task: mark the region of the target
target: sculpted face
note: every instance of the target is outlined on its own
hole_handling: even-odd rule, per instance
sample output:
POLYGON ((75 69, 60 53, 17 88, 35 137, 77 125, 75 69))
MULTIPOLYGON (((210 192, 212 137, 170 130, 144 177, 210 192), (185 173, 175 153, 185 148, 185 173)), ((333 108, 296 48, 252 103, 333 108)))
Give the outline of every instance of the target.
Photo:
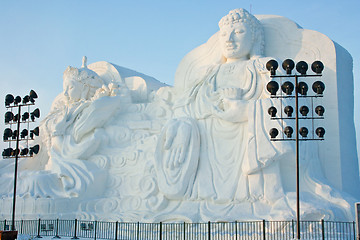
POLYGON ((250 28, 247 23, 239 22, 228 24, 229 25, 223 25, 220 29, 220 36, 219 38, 221 46, 222 52, 225 58, 227 58, 227 62, 244 59, 242 60, 248 59, 253 46, 252 39, 252 33, 250 28))
POLYGON ((80 100, 82 95, 82 91, 84 91, 84 87, 83 84, 78 81, 71 79, 68 81, 64 81, 64 87, 63 85, 64 90, 64 94, 68 99, 71 102, 76 102, 80 100))

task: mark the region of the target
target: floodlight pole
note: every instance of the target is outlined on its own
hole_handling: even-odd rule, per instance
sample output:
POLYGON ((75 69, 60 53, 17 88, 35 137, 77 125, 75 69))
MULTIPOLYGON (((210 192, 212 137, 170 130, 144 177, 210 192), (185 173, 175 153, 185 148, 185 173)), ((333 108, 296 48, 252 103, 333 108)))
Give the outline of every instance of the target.
POLYGON ((299 118, 298 113, 299 115, 298 104, 298 77, 299 76, 295 75, 295 118, 296 136, 296 140, 295 138, 296 144, 296 194, 297 206, 296 210, 297 218, 297 239, 300 239, 300 183, 299 162, 299 118))
MULTIPOLYGON (((25 113, 28 115, 21 116, 21 108, 28 106, 30 111, 30 106, 35 104, 35 99, 38 97, 35 91, 31 90, 29 95, 25 95, 21 104, 21 99, 20 95, 15 98, 9 93, 5 98, 5 107, 12 110, 5 114, 5 124, 10 124, 10 135, 6 128, 4 134, 4 142, 9 142, 9 148, 4 150, 2 156, 5 158, 15 158, 14 167, 14 186, 13 195, 12 218, 11 231, 16 231, 15 225, 16 201, 17 184, 18 166, 18 159, 22 157, 32 157, 34 153, 37 154, 39 150, 39 146, 37 145, 33 148, 37 147, 36 153, 32 148, 29 155, 28 142, 29 140, 28 133, 29 132, 27 128, 25 132, 20 135, 20 127, 21 123, 28 123, 28 127, 29 129, 29 113, 25 113), (27 147, 20 152, 20 148, 19 143, 23 140, 27 141, 27 147), (14 151, 10 146, 12 142, 16 141, 16 147, 14 151), (11 127, 14 123, 18 126, 12 133, 11 127), (18 114, 14 116, 13 111, 16 107, 18 110, 18 114), (10 140, 7 138, 11 137, 10 140), (26 137, 27 135, 26 139, 22 139, 26 137)), ((37 108, 31 115, 32 122, 34 122, 36 118, 40 118, 40 112, 37 108)), ((39 132, 34 129, 30 136, 32 140, 34 134, 38 137, 39 132)))
MULTIPOLYGON (((295 86, 294 90, 295 94, 294 93, 295 105, 295 139, 271 139, 271 141, 291 141, 295 140, 296 145, 295 150, 296 172, 296 219, 297 225, 296 229, 297 235, 296 239, 300 239, 301 235, 300 228, 300 164, 299 155, 300 151, 299 142, 302 140, 324 140, 322 137, 318 139, 300 139, 299 136, 299 105, 298 101, 299 97, 299 90, 298 83, 299 77, 318 77, 322 76, 321 74, 313 75, 302 74, 300 75, 295 74, 293 75, 285 75, 277 76, 273 74, 269 77, 273 78, 290 77, 294 77, 295 86)), ((271 97, 283 99, 282 95, 279 97, 273 96, 271 97)), ((282 117, 278 118, 271 118, 274 119, 278 119, 282 120, 285 118, 282 117)), ((317 118, 311 117, 304 118, 305 119, 315 119, 317 118)), ((322 95, 312 96, 315 97, 322 97, 322 95)), ((302 97, 308 97, 307 95, 302 97)), ((323 117, 318 118, 322 119, 323 117)))
POLYGON ((13 231, 17 230, 15 228, 15 213, 16 197, 17 179, 18 160, 19 150, 19 133, 20 129, 21 113, 21 103, 18 107, 18 111, 17 128, 16 144, 15 155, 15 161, 14 180, 14 185, 13 198, 13 202, 12 221, 12 225, 11 230, 13 231))

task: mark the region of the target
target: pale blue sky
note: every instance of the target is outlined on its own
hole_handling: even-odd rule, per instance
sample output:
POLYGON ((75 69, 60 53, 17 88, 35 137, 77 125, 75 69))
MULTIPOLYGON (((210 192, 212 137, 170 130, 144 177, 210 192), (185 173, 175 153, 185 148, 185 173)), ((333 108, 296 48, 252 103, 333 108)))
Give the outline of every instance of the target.
MULTIPOLYGON (((68 65, 80 68, 82 56, 86 55, 89 63, 100 61, 107 61, 142 72, 168 84, 172 85, 177 66, 183 56, 195 47, 203 43, 218 30, 217 24, 221 17, 227 14, 230 9, 243 7, 255 14, 267 14, 284 16, 296 22, 304 28, 318 31, 326 35, 347 49, 354 58, 355 112, 357 135, 360 139, 360 0, 277 1, 279 0, 265 1, 246 0, 238 1, 189 0, 165 1, 146 1, 142 0, 124 1, 89 0, 37 1, 0 0, 0 78, 1 84, 0 97, 4 98, 7 93, 24 96, 32 88, 39 94, 38 105, 45 117, 55 96, 62 91, 62 74, 68 65)), ((7 110, 3 106, 1 112, 7 110)), ((1 130, 5 126, 1 123, 1 130)))

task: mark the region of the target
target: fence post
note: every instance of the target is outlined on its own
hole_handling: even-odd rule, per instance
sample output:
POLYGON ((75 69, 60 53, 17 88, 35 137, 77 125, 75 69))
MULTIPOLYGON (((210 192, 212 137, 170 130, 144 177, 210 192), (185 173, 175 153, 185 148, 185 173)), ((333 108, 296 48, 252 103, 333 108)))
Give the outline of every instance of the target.
POLYGON ((354 240, 356 240, 356 226, 355 228, 356 224, 354 220, 353 222, 353 230, 354 240))
POLYGON ((74 229, 74 237, 71 239, 79 239, 77 236, 77 219, 75 219, 74 224, 75 224, 74 229))
POLYGON ((40 230, 41 220, 39 217, 38 222, 38 236, 37 234, 36 238, 42 238, 40 235, 40 230))
POLYGON ((97 228, 97 222, 95 219, 94 226, 94 240, 96 240, 97 228))
POLYGON ((211 240, 211 224, 209 220, 208 223, 208 240, 211 240))
POLYGON ((292 218, 292 238, 294 239, 295 238, 294 229, 294 221, 292 218))
POLYGON ((235 221, 235 239, 238 240, 238 236, 237 225, 237 221, 235 221))
POLYGON ((139 240, 140 228, 139 230, 140 225, 138 221, 137 224, 137 240, 139 240))
POLYGON ((23 219, 21 221, 20 232, 22 235, 23 231, 23 219))
POLYGON ((186 234, 186 224, 184 221, 183 226, 183 240, 187 239, 186 238, 185 236, 186 234))
POLYGON ((56 224, 56 234, 54 238, 59 239, 60 237, 58 234, 59 220, 57 217, 56 224))
POLYGON ((115 228, 115 240, 117 240, 118 232, 118 221, 116 221, 115 225, 116 223, 115 228))
POLYGON ((321 223, 322 235, 322 240, 325 240, 325 232, 324 219, 321 219, 321 223))
POLYGON ((160 222, 160 228, 159 226, 160 229, 159 230, 160 234, 159 239, 162 240, 162 222, 160 222))
POLYGON ((262 227, 263 231, 263 240, 266 240, 266 222, 264 218, 263 221, 262 227))

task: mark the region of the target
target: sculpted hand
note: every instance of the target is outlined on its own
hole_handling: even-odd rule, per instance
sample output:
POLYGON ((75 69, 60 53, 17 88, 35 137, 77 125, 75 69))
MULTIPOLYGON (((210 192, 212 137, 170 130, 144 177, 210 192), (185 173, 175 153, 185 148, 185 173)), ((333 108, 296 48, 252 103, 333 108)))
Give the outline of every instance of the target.
POLYGON ((191 127, 188 123, 180 121, 173 121, 166 130, 164 148, 169 151, 169 156, 166 158, 165 167, 171 170, 179 167, 183 163, 187 153, 188 149, 191 132, 191 127))
POLYGON ((97 89, 92 100, 95 100, 105 96, 115 96, 119 94, 117 94, 120 90, 118 85, 113 83, 111 83, 107 85, 103 85, 101 88, 97 89))
POLYGON ((218 107, 215 108, 215 114, 221 118, 228 121, 233 122, 240 122, 247 121, 248 117, 248 105, 247 101, 241 100, 236 100, 227 98, 223 98, 222 100, 221 98, 218 104, 218 107))
POLYGON ((189 197, 190 191, 192 188, 198 164, 200 151, 200 134, 196 120, 186 117, 181 117, 179 118, 170 120, 164 126, 158 139, 155 154, 155 168, 157 173, 159 190, 169 199, 180 199, 185 197, 189 197))
POLYGON ((223 88, 219 89, 219 91, 221 98, 236 99, 240 99, 242 93, 242 89, 240 88, 233 88, 229 87, 231 88, 223 88))

